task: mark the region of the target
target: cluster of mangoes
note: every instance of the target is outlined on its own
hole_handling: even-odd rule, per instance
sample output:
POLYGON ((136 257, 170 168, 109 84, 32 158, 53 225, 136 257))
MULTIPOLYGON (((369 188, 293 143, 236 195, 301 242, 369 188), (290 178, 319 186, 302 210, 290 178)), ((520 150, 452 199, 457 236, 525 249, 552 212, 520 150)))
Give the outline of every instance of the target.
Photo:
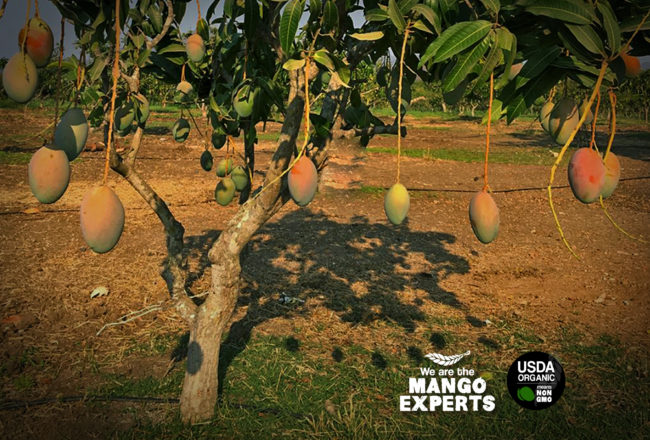
MULTIPOLYGON (((89 128, 83 109, 76 107, 72 107, 65 111, 57 123, 52 144, 42 147, 33 154, 28 166, 28 180, 32 193, 39 202, 46 204, 54 203, 62 197, 68 187, 71 173, 70 162, 77 158, 83 150, 87 140, 89 128)), ((50 28, 40 17, 36 16, 28 21, 27 26, 20 31, 18 40, 21 50, 9 60, 2 73, 2 84, 9 98, 20 103, 25 103, 33 97, 38 83, 37 67, 43 67, 47 65, 53 50, 53 36, 50 28)), ((89 247, 98 253, 107 252, 116 245, 121 235, 124 223, 124 209, 117 195, 108 187, 104 185, 93 188, 86 194, 81 204, 80 217, 82 234, 89 247)), ((126 110, 118 120, 118 130, 126 131, 126 126, 134 121, 134 113, 126 110)), ((148 115, 148 102, 145 109, 148 115)))
POLYGON ((118 135, 122 136, 126 136, 134 130, 138 126, 144 126, 149 116, 150 112, 149 102, 145 96, 139 93, 130 96, 115 110, 114 123, 115 129, 118 135))
POLYGON ((234 167, 232 158, 227 158, 218 162, 216 168, 216 175, 221 178, 216 186, 214 194, 215 199, 220 205, 225 206, 229 204, 234 198, 236 192, 242 192, 249 186, 250 182, 249 175, 246 169, 241 165, 234 167))
MULTIPOLYGON (((303 207, 312 201, 316 193, 318 181, 318 173, 313 161, 303 154, 293 165, 288 173, 287 180, 289 191, 296 204, 303 207)), ((249 173, 244 166, 234 166, 232 159, 228 158, 218 162, 216 168, 216 175, 221 178, 216 185, 214 196, 217 203, 223 206, 228 205, 234 198, 236 192, 242 192, 251 184, 249 173)), ((257 90, 249 79, 243 82, 234 92, 232 96, 232 106, 239 118, 249 118, 253 113, 255 103, 257 96, 257 90)), ((196 63, 201 61, 205 55, 205 44, 202 37, 198 33, 194 33, 186 40, 186 52, 189 59, 196 63)), ((175 100, 182 104, 188 104, 194 101, 193 88, 189 81, 181 80, 176 89, 175 100)), ((173 138, 178 142, 184 142, 189 134, 190 126, 187 120, 180 118, 175 123, 172 129, 173 138)), ((201 167, 206 171, 211 171, 214 164, 214 159, 210 150, 205 150, 200 157, 201 167)), ((226 134, 215 130, 212 134, 212 144, 217 149, 221 149, 226 142, 226 134)))
POLYGON ((587 147, 578 149, 572 156, 568 168, 568 178, 573 193, 576 198, 583 203, 588 204, 597 201, 601 195, 605 199, 612 195, 618 184, 621 170, 619 161, 615 154, 610 151, 603 160, 600 154, 595 150, 587 147))
MULTIPOLYGON (((63 115, 56 128, 54 140, 54 145, 40 148, 32 157, 28 166, 28 179, 31 190, 35 197, 42 203, 48 204, 56 202, 64 193, 68 187, 70 176, 70 161, 77 157, 83 149, 88 135, 88 125, 82 110, 78 108, 72 108, 63 115)), ((118 242, 124 226, 124 209, 120 200, 113 190, 104 184, 93 188, 86 194, 81 204, 80 219, 83 238, 92 250, 98 253, 104 253, 110 251, 118 242)))
MULTIPOLYGON (((31 190, 35 197, 42 203, 48 204, 56 202, 64 193, 68 187, 70 176, 70 161, 77 157, 83 149, 88 135, 88 125, 82 110, 78 108, 72 108, 63 115, 56 128, 53 146, 40 148, 32 157, 28 166, 28 179, 31 190)), ((80 213, 81 230, 84 239, 90 248, 97 253, 104 253, 110 251, 118 242, 124 226, 124 209, 120 200, 113 190, 104 184, 93 188, 84 196, 81 206, 80 213)))
MULTIPOLYGON (((581 116, 586 109, 586 99, 579 108, 571 97, 564 97, 555 104, 550 100, 542 106, 539 117, 542 128, 560 145, 564 145, 579 122, 581 116)), ((593 114, 589 108, 584 124, 590 124, 593 120, 593 114)))
POLYGON ((19 52, 11 57, 3 70, 2 77, 3 86, 10 99, 20 103, 25 103, 33 97, 38 83, 37 67, 43 67, 47 65, 53 50, 53 34, 48 24, 39 17, 36 16, 28 20, 27 25, 20 31, 18 36, 19 52))

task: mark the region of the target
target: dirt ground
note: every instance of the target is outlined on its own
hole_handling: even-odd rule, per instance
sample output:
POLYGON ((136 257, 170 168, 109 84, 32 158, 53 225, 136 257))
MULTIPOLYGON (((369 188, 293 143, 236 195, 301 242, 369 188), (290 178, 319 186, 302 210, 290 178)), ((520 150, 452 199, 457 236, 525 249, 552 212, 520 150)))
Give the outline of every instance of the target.
MULTIPOLYGON (((498 342, 496 322, 505 317, 526 324, 551 350, 568 325, 594 339, 605 333, 619 339, 627 351, 647 359, 649 337, 650 247, 644 242, 628 239, 611 225, 599 206, 578 203, 568 187, 565 167, 558 171, 554 199, 565 233, 581 260, 574 259, 562 244, 550 213, 546 191, 549 166, 492 163, 489 180, 502 218, 497 241, 485 246, 474 239, 466 209, 473 192, 481 189, 482 164, 403 157, 402 182, 413 190, 407 224, 395 228, 384 216, 382 189, 395 182, 395 155, 365 152, 345 144, 333 151, 314 201, 306 209, 289 202, 256 236, 244 254, 244 291, 233 323, 247 316, 258 317, 249 324, 253 332, 273 334, 303 323, 306 338, 317 321, 333 327, 327 347, 348 342, 405 349, 404 339, 423 331, 432 316, 459 320, 458 330, 475 342, 478 352, 492 340, 505 360, 516 358, 516 350, 498 342), (287 317, 269 305, 283 294, 306 300, 304 314, 287 317), (369 328, 367 324, 377 321, 393 322, 403 331, 391 337, 369 328)), ((163 374, 170 368, 169 355, 137 358, 129 352, 134 340, 150 338, 153 333, 183 329, 181 319, 172 312, 153 313, 125 325, 109 328, 97 337, 99 328, 127 313, 165 300, 168 292, 158 270, 165 254, 163 228, 143 200, 114 172, 108 180, 126 207, 126 224, 119 245, 107 255, 96 255, 84 244, 79 227, 79 206, 85 191, 101 182, 104 152, 84 152, 72 166, 71 182, 65 195, 54 205, 40 205, 28 190, 26 164, 0 165, 0 292, 2 399, 34 399, 83 394, 97 387, 97 371, 118 372, 136 377, 152 372, 163 374), (110 289, 107 297, 90 299, 90 292, 99 285, 110 289)), ((198 166, 203 147, 194 132, 183 146, 172 141, 170 135, 161 132, 145 136, 138 167, 184 225, 192 270, 191 291, 198 295, 209 286, 210 270, 205 253, 238 205, 219 207, 212 197, 217 177, 198 166)), ((650 155, 645 128, 625 126, 613 146, 621 161, 623 179, 606 205, 618 224, 631 234, 650 239, 650 155)), ((485 129, 474 121, 406 120, 412 126, 452 126, 449 130, 410 128, 402 147, 414 149, 464 148, 482 150, 485 129)), ((44 406, 36 412, 42 423, 31 432, 19 429, 27 413, 0 413, 0 425, 19 438, 47 437, 47 426, 63 426, 61 439, 89 426, 111 425, 114 421, 89 416, 85 407, 72 405, 75 423, 60 424, 63 414, 56 408, 44 406)), ((492 133, 493 151, 533 149, 551 154, 557 150, 534 123, 517 123, 512 126, 498 125, 492 133)), ((12 110, 0 110, 0 149, 7 151, 35 150, 41 141, 15 142, 14 133, 46 127, 45 117, 12 110)), ((271 141, 261 141, 255 161, 263 171, 275 146, 271 141)), ((393 147, 395 137, 373 138, 370 147, 393 147)), ((97 142, 99 134, 93 133, 89 142, 97 142)), ((216 159, 223 153, 211 149, 216 159)))

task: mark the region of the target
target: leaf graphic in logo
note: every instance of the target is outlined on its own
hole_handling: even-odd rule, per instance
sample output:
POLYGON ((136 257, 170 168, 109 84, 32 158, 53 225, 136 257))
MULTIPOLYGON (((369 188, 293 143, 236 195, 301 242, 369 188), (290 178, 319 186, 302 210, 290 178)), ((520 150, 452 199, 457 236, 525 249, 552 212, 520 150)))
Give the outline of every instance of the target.
POLYGON ((522 401, 532 402, 535 398, 535 397, 534 393, 530 387, 526 386, 519 388, 517 392, 517 397, 522 401))
POLYGON ((444 366, 448 366, 453 365, 457 363, 464 357, 469 355, 471 351, 467 351, 467 352, 460 354, 449 356, 444 355, 437 353, 430 353, 424 356, 429 359, 433 362, 439 365, 444 366))

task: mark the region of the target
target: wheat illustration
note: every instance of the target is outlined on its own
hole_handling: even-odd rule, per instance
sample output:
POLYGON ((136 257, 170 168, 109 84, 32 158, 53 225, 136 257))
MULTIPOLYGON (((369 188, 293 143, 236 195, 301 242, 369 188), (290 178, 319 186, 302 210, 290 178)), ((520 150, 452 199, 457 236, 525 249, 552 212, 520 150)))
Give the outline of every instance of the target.
POLYGON ((460 354, 448 356, 437 353, 430 353, 424 356, 429 359, 433 362, 439 365, 444 366, 448 366, 453 365, 460 361, 464 357, 470 355, 469 349, 467 352, 460 354))

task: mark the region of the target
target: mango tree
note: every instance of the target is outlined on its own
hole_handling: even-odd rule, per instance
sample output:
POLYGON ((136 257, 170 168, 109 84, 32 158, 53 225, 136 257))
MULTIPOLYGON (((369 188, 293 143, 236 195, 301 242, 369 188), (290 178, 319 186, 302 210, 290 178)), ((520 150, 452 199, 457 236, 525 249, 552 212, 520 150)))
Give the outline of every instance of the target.
MULTIPOLYGON (((400 183, 401 138, 406 134, 402 119, 408 110, 412 84, 417 80, 441 85, 445 101, 451 103, 481 88, 490 88, 484 185, 470 205, 471 224, 478 238, 485 243, 494 240, 498 231, 498 210, 489 193, 487 170, 490 123, 504 117, 510 123, 562 81, 574 81, 592 91, 584 111, 572 126, 551 174, 551 184, 558 164, 602 87, 613 88, 635 72, 634 55, 648 53, 647 8, 640 3, 567 0, 510 1, 398 0, 214 1, 202 12, 198 3, 166 0, 69 1, 59 0, 54 2, 74 28, 82 53, 89 61, 87 69, 80 68, 72 98, 92 107, 88 117, 92 124, 103 124, 108 148, 107 164, 133 187, 151 207, 164 227, 167 253, 161 272, 170 293, 169 303, 186 322, 190 332, 186 371, 181 398, 181 414, 186 423, 211 419, 217 399, 220 341, 240 296, 241 252, 261 226, 291 199, 303 207, 314 197, 318 175, 324 167, 332 140, 340 136, 356 136, 364 146, 378 133, 395 133, 398 153, 395 183, 386 194, 385 209, 390 222, 401 223, 408 214, 410 202, 407 188, 400 183), (217 165, 216 202, 229 204, 238 190, 240 207, 208 251, 212 281, 208 294, 193 297, 187 286, 188 271, 183 226, 136 167, 149 111, 147 99, 139 91, 143 71, 177 86, 176 101, 186 108, 201 104, 205 110, 210 130, 198 134, 217 150, 226 148, 226 160, 217 165), (361 94, 365 85, 356 79, 355 70, 360 66, 375 66, 375 77, 397 116, 388 125, 374 115, 361 94), (255 182, 257 126, 279 115, 282 122, 281 133, 261 182, 255 182), (237 170, 229 161, 229 149, 235 138, 244 138, 244 164, 237 170), (190 36, 184 36, 178 26, 188 8, 197 8, 199 18, 190 36), (111 145, 112 137, 132 134, 127 149, 119 154, 111 145), (296 142, 304 119, 305 141, 296 142)), ((82 230, 91 247, 98 252, 109 251, 118 241, 125 215, 117 196, 105 185, 93 190, 82 205, 82 230), (111 202, 113 216, 97 215, 96 200, 111 202)), ((184 141, 189 130, 200 128, 189 112, 191 123, 183 117, 175 124, 174 139, 184 141)), ((10 73, 2 72, 19 87, 32 85, 33 76, 26 80, 19 62, 10 73)), ((200 164, 206 169, 213 168, 212 154, 207 147, 200 164)), ((55 150, 77 137, 75 130, 52 145, 55 150)), ((37 163, 29 174, 41 183, 37 163)), ((80 125, 61 121, 62 130, 80 125)), ((564 114, 557 122, 562 126, 569 117, 564 114)))

